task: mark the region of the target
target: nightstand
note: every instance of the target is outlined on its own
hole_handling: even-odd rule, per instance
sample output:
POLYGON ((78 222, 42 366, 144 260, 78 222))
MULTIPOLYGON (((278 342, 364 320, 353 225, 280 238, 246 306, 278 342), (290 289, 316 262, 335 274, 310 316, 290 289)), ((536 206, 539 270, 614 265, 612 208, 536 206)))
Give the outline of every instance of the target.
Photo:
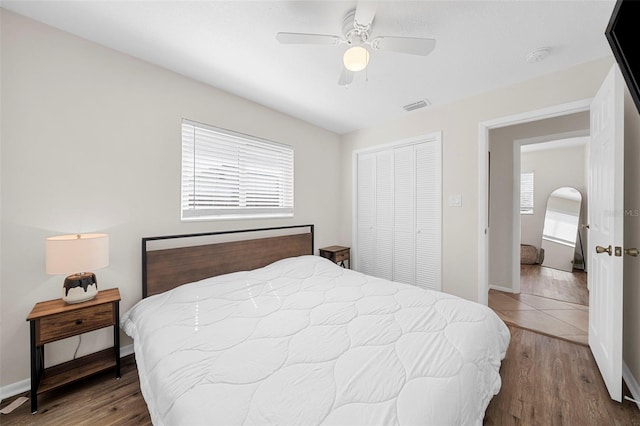
POLYGON ((349 267, 350 269, 350 248, 341 246, 328 246, 330 247, 320 248, 319 251, 320 256, 324 257, 343 267, 345 267, 344 261, 348 261, 349 267))
POLYGON ((120 296, 118 288, 99 291, 94 299, 82 303, 67 304, 61 299, 52 300, 36 304, 27 318, 30 323, 31 383, 31 413, 37 412, 37 398, 40 394, 108 369, 115 368, 115 377, 120 378, 119 307, 120 296), (44 344, 111 326, 113 327, 113 347, 57 365, 45 369, 44 344))

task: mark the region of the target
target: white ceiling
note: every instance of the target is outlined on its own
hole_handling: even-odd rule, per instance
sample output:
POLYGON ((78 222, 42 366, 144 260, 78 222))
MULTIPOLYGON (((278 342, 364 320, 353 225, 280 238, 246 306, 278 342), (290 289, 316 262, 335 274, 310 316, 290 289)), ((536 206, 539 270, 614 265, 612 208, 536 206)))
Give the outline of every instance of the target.
POLYGON ((401 106, 426 98, 436 106, 612 54, 603 34, 616 0, 580 1, 559 0, 553 1, 379 1, 371 32, 373 37, 381 35, 436 38, 436 48, 429 56, 421 57, 378 51, 372 52, 365 82, 365 72, 358 73, 351 85, 345 88, 337 85, 345 46, 318 46, 282 45, 275 40, 276 31, 341 35, 343 16, 357 5, 355 1, 12 1, 2 0, 2 7, 246 98, 340 134, 373 125, 405 113, 401 106), (543 62, 527 63, 524 58, 530 51, 543 46, 551 48, 549 56, 543 62))

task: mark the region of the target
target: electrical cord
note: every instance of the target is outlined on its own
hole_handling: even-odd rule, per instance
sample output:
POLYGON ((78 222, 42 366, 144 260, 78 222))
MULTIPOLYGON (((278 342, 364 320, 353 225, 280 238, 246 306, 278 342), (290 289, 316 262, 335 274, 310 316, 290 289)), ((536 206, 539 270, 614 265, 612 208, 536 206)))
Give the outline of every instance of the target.
POLYGON ((74 353, 73 358, 75 361, 81 342, 82 338, 81 340, 82 334, 78 335, 79 339, 77 346, 74 353))

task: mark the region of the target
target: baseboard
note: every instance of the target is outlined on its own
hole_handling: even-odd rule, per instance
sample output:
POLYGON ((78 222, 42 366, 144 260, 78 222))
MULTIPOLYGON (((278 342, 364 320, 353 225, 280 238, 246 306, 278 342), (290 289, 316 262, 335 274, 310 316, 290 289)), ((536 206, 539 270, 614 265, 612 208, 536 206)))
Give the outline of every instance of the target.
POLYGON ((0 402, 7 398, 23 393, 30 390, 30 379, 27 379, 11 384, 4 386, 0 389, 0 402))
MULTIPOLYGON (((24 380, 1 387, 0 388, 0 402, 6 399, 28 391, 29 391, 31 387, 30 378, 24 380)), ((120 348, 120 358, 130 355, 134 353, 133 344, 130 344, 120 348)))
POLYGON ((623 378, 625 382, 631 393, 632 398, 636 401, 636 405, 638 406, 638 409, 640 409, 640 386, 624 361, 623 360, 622 366, 622 370, 623 378))
POLYGON ((497 290, 502 292, 513 293, 514 293, 513 289, 495 285, 489 285, 489 289, 497 290))
POLYGON ((126 356, 130 355, 134 353, 134 348, 133 344, 130 344, 120 348, 120 357, 122 358, 126 356))

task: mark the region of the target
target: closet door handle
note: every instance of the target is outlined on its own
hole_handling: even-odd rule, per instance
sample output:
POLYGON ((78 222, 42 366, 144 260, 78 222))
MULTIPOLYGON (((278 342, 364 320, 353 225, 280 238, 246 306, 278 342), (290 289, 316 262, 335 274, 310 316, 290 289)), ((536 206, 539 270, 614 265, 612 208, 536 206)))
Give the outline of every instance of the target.
POLYGON ((633 257, 637 257, 640 253, 640 250, 636 249, 638 248, 629 248, 631 249, 626 249, 624 250, 625 254, 629 255, 633 257))
POLYGON ((605 248, 601 246, 596 246, 596 251, 599 255, 600 254, 607 252, 610 257, 612 254, 612 248, 610 244, 607 248, 605 248))

